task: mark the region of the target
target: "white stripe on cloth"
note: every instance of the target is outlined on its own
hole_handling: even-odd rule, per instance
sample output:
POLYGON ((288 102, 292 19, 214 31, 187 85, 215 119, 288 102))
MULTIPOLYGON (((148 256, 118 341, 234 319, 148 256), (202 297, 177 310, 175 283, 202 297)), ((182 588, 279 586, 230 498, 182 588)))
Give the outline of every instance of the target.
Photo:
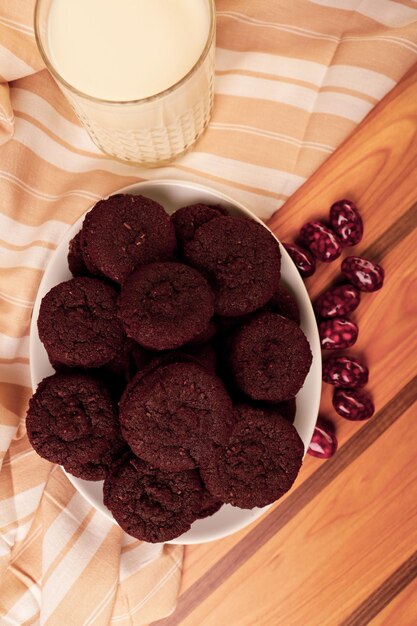
POLYGON ((10 609, 7 614, 2 617, 2 623, 17 626, 21 626, 26 621, 30 619, 39 611, 40 605, 40 592, 38 584, 33 584, 22 595, 19 599, 10 609))
POLYGON ((104 158, 100 159, 84 155, 74 154, 74 152, 52 139, 49 135, 32 123, 22 118, 16 118, 14 131, 13 140, 17 141, 31 150, 45 161, 57 167, 67 173, 81 173, 93 171, 102 171, 121 176, 134 176, 138 174, 139 169, 137 166, 125 164, 117 161, 104 158))
POLYGON ((4 452, 7 451, 14 436, 17 430, 17 427, 8 425, 0 424, 0 451, 4 452))
POLYGON ((34 28, 29 26, 25 24, 20 23, 5 17, 1 15, 0 20, 0 24, 22 33, 27 35, 34 38, 34 28))
POLYGON ((40 241, 57 245, 70 226, 68 223, 56 220, 48 220, 37 226, 30 226, 0 213, 0 239, 16 246, 24 246, 29 245, 36 241, 40 241))
POLYGON ((304 177, 293 174, 280 170, 261 166, 220 156, 215 154, 194 151, 184 156, 181 160, 180 164, 185 166, 196 167, 209 174, 221 176, 226 178, 233 182, 247 185, 256 189, 262 189, 271 192, 280 193, 283 187, 288 187, 289 193, 293 193, 305 181, 304 177))
POLYGON ((4 555, 8 555, 15 544, 19 541, 23 540, 26 536, 33 522, 32 518, 30 520, 6 532, 2 532, 0 536, 0 554, 4 555))
POLYGON ((316 62, 277 55, 270 53, 256 52, 252 51, 242 52, 220 48, 216 48, 216 62, 215 66, 217 71, 249 71, 257 73, 271 74, 278 77, 289 78, 320 85, 325 75, 327 69, 326 65, 316 62))
POLYGON ((359 3, 358 0, 310 0, 312 3, 331 8, 335 8, 348 11, 354 11, 372 19, 386 26, 394 28, 399 28, 410 25, 417 21, 417 10, 402 4, 388 0, 363 0, 359 3))
MULTIPOLYGON (((27 335, 18 338, 9 336, 4 334, 0 332, 0 358, 5 358, 10 359, 18 357, 27 358, 29 354, 29 336, 27 335)), ((1 426, 0 428, 0 443, 1 441, 1 426)))
POLYGON ((375 71, 345 64, 335 64, 329 67, 320 63, 271 54, 250 51, 245 53, 219 48, 216 52, 216 69, 222 71, 248 71, 273 75, 279 78, 285 78, 294 79, 320 86, 348 88, 379 99, 395 86, 395 82, 390 77, 375 71))
POLYGON ((51 565, 64 548, 63 539, 69 541, 74 533, 79 527, 85 517, 94 509, 80 493, 76 492, 68 503, 64 508, 55 500, 47 490, 45 494, 45 499, 51 501, 55 507, 59 507, 61 511, 47 529, 44 535, 42 549, 42 570, 44 577, 51 565))
POLYGON ((33 245, 25 250, 13 250, 0 246, 0 268, 29 268, 41 270, 44 270, 53 252, 50 248, 46 248, 41 246, 33 245))
POLYGON ((78 580, 82 573, 94 557, 96 553, 106 538, 113 524, 98 512, 95 512, 92 518, 82 533, 65 556, 54 569, 53 573, 42 586, 42 595, 40 621, 43 626, 65 598, 66 595, 70 592, 73 585, 78 580))
POLYGON ((394 87, 396 82, 386 75, 368 69, 340 64, 334 64, 328 68, 323 82, 323 86, 345 88, 358 91, 369 96, 380 99, 394 87))
POLYGON ((38 507, 40 498, 43 492, 45 485, 45 481, 40 484, 17 494, 12 497, 0 501, 0 528, 1 528, 11 523, 17 522, 34 512, 38 507))
POLYGON ((79 125, 69 121, 58 113, 55 108, 40 96, 30 91, 20 88, 11 88, 10 92, 11 96, 12 107, 15 112, 22 112, 31 116, 71 146, 95 154, 102 155, 102 153, 92 140, 85 129, 79 125))
POLYGON ((372 108, 372 104, 362 98, 346 94, 334 93, 318 93, 313 89, 293 84, 283 83, 268 79, 241 75, 216 76, 216 91, 220 94, 262 100, 267 100, 275 102, 279 105, 283 103, 311 113, 323 113, 340 117, 356 122, 360 122, 372 108))
POLYGON ((15 80, 33 74, 35 70, 14 54, 7 48, 1 45, 0 46, 0 74, 5 80, 10 81, 15 80))

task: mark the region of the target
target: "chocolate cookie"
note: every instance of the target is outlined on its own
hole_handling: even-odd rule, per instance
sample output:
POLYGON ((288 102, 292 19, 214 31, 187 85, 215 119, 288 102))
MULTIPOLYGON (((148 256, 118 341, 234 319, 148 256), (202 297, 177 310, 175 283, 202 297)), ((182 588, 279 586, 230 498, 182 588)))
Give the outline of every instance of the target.
POLYGON ((188 346, 193 346, 193 347, 205 344, 209 341, 216 335, 218 328, 217 324, 211 319, 209 323, 206 327, 202 332, 197 335, 189 342, 188 341, 188 346))
POLYGON ((203 489, 197 472, 193 470, 174 473, 156 469, 136 457, 132 456, 127 458, 109 474, 104 483, 104 503, 109 509, 117 522, 126 533, 140 540, 153 543, 169 541, 179 536, 188 530, 197 517, 201 508, 203 489))
POLYGON ((162 350, 180 347, 205 330, 214 312, 213 295, 208 284, 198 271, 183 264, 177 263, 160 262, 141 266, 128 277, 123 286, 120 301, 119 314, 127 334, 145 348, 157 350, 162 350))
POLYGON ((237 409, 238 417, 227 445, 223 451, 219 450, 209 463, 199 469, 206 487, 214 497, 241 508, 263 507, 275 501, 290 489, 300 469, 304 452, 304 446, 295 428, 271 408, 267 409, 256 408, 248 405, 239 405, 237 409))
POLYGON ((126 390, 120 402, 120 420, 124 437, 136 455, 156 467, 169 471, 178 471, 195 468, 212 454, 215 448, 224 444, 227 440, 234 417, 233 407, 220 379, 206 371, 203 367, 192 361, 186 360, 182 362, 164 364, 138 373, 126 390))
POLYGON ((42 300, 38 320, 39 335, 51 361, 72 367, 92 368, 99 367, 111 361, 122 347, 125 335, 117 315, 117 292, 110 286, 94 278, 78 277, 59 284, 51 289, 42 300))
POLYGON ((268 304, 268 308, 274 312, 279 314, 295 322, 299 325, 300 323, 300 312, 296 301, 293 295, 288 290, 281 286, 280 285, 274 294, 268 304))
POLYGON ((266 304, 278 287, 280 275, 280 252, 278 243, 269 231, 257 222, 247 219, 227 216, 213 219, 199 227, 194 238, 184 245, 184 256, 187 262, 202 272, 207 278, 215 292, 215 312, 219 315, 231 317, 253 312, 266 304))
POLYGON ((201 519, 214 515, 222 506, 223 502, 212 496, 208 490, 204 487, 202 497, 201 507, 198 514, 198 518, 201 519))
POLYGON ((287 400, 274 405, 274 407, 279 413, 282 417, 288 421, 293 424, 295 420, 296 412, 296 398, 291 399, 287 400))
POLYGON ((81 243, 81 231, 75 235, 75 237, 69 242, 68 263, 69 269, 74 277, 83 276, 89 275, 89 272, 85 264, 82 252, 81 243))
POLYGON ((294 397, 302 386, 311 366, 312 356, 309 344, 304 334, 296 323, 272 312, 263 312, 237 330, 231 340, 230 346, 229 363, 235 383, 242 391, 253 399, 275 403, 284 401, 294 397))
POLYGON ((115 457, 121 452, 125 445, 121 435, 115 406, 103 385, 97 380, 87 375, 77 373, 53 374, 43 380, 30 400, 26 420, 26 426, 29 439, 36 452, 42 457, 52 462, 63 465, 66 470, 77 477, 89 480, 100 480, 105 477, 115 457))
POLYGON ((221 215, 227 215, 227 211, 218 205, 195 204, 180 208, 171 216, 174 226, 178 242, 182 245, 193 239, 196 231, 201 225, 221 215))
POLYGON ((86 216, 83 226, 81 240, 82 251, 85 262, 90 271, 96 271, 116 282, 121 283, 137 266, 159 260, 167 260, 172 258, 176 247, 175 231, 172 222, 162 206, 154 201, 139 195, 118 194, 97 203, 86 216))

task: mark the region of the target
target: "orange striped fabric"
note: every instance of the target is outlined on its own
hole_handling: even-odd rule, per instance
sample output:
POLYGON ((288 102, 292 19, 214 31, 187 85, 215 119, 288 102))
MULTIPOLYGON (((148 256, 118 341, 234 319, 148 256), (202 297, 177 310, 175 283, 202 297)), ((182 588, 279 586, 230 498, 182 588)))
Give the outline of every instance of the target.
POLYGON ((98 199, 130 183, 144 179, 177 178, 206 183, 237 198, 264 219, 270 217, 347 136, 417 60, 417 3, 411 0, 217 0, 218 24, 215 110, 208 130, 191 152, 168 167, 146 170, 114 161, 98 152, 43 66, 35 45, 32 21, 34 0, 2 0, 0 11, 0 615, 1 624, 66 626, 147 624, 174 610, 180 581, 182 547, 150 545, 133 540, 91 507, 73 488, 61 470, 40 459, 30 447, 25 432, 24 418, 30 391, 28 362, 28 334, 32 306, 44 268, 66 229, 98 199))

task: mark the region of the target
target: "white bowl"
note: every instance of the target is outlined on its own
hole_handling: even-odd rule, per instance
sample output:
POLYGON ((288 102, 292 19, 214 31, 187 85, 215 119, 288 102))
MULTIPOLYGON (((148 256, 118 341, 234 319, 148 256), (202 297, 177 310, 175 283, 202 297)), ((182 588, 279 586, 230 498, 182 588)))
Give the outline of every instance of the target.
MULTIPOLYGON (((303 282, 295 266, 284 248, 280 244, 282 256, 282 282, 291 290, 297 301, 301 315, 301 327, 309 341, 313 356, 312 366, 303 386, 297 396, 297 410, 295 420, 295 426, 307 450, 316 421, 319 405, 321 389, 321 355, 318 331, 311 303, 303 282)), ((262 224, 260 220, 241 204, 221 193, 193 183, 169 180, 137 183, 119 191, 127 193, 141 194, 161 203, 170 214, 180 207, 198 202, 215 204, 220 203, 233 215, 246 215, 262 224)), ((54 372, 38 335, 37 324, 40 304, 43 297, 51 288, 61 282, 71 278, 67 263, 68 243, 81 228, 84 216, 82 217, 69 229, 52 256, 41 282, 33 310, 30 333, 30 364, 32 388, 35 391, 40 381, 54 372)), ((224 505, 217 513, 210 517, 194 522, 189 531, 168 543, 179 544, 192 544, 208 542, 228 536, 242 529, 257 519, 268 510, 269 506, 250 510, 224 505)), ((102 482, 85 481, 67 473, 67 477, 79 492, 95 507, 114 522, 113 517, 102 501, 102 482)))

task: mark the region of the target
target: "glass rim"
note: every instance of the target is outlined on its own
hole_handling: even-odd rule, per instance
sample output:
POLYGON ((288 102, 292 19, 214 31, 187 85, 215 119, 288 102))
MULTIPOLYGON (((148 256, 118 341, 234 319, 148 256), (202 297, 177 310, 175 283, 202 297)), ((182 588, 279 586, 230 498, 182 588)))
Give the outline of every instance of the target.
POLYGON ((175 83, 164 90, 150 96, 133 100, 109 100, 90 95, 78 89, 66 81, 54 67, 42 43, 38 25, 40 21, 40 5, 45 0, 36 0, 34 12, 34 29, 36 44, 46 67, 59 84, 61 84, 67 89, 76 95, 95 103, 118 106, 123 105, 134 105, 151 102, 162 98, 170 94, 178 88, 194 75, 204 62, 210 50, 214 37, 216 28, 215 11, 215 0, 207 0, 209 6, 210 16, 210 25, 206 43, 198 59, 187 73, 175 83))

